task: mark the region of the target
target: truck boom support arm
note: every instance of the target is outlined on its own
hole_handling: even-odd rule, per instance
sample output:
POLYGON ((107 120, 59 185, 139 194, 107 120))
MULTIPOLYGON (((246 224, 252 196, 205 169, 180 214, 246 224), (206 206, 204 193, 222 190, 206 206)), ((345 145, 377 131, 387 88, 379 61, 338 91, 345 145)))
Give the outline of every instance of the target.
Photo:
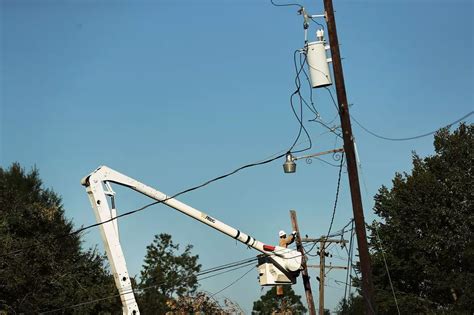
POLYGON ((167 205, 217 230, 266 255, 271 256, 274 261, 284 269, 291 272, 298 272, 301 266, 301 254, 296 251, 276 246, 267 245, 244 233, 204 213, 136 180, 118 172, 106 166, 101 166, 80 181, 85 187, 98 222, 110 221, 100 225, 101 234, 114 276, 115 281, 122 301, 124 314, 139 314, 137 305, 134 296, 124 257, 119 240, 116 215, 114 196, 110 183, 114 183, 129 188, 167 205), (112 197, 111 209, 108 204, 107 195, 112 197))

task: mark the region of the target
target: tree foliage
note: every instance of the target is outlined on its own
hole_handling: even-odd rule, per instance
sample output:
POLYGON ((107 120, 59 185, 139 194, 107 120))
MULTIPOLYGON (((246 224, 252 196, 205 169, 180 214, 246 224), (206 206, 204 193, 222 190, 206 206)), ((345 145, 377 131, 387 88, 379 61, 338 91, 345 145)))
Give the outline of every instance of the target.
POLYGON ((339 315, 364 315, 365 313, 365 307, 363 299, 360 295, 355 295, 351 293, 347 300, 342 299, 339 303, 335 312, 339 315))
POLYGON ((191 254, 192 245, 187 245, 182 253, 178 253, 179 249, 179 245, 172 242, 171 235, 167 234, 155 235, 154 241, 147 248, 147 252, 144 263, 139 286, 143 291, 139 298, 140 306, 144 312, 153 312, 163 314, 172 309, 172 305, 176 304, 176 299, 193 295, 198 287, 197 278, 197 274, 200 270, 201 266, 197 261, 199 256, 191 254))
POLYGON ((295 293, 290 285, 283 285, 283 297, 277 296, 276 291, 276 287, 274 286, 263 295, 261 296, 259 300, 253 303, 253 314, 272 314, 275 312, 280 312, 286 314, 301 314, 307 311, 301 301, 301 296, 295 294, 295 293))
MULTIPOLYGON (((113 280, 104 266, 104 259, 96 250, 82 251, 80 235, 63 237, 72 231, 74 225, 65 218, 60 197, 50 189, 44 189, 37 169, 27 173, 16 163, 7 169, 0 168, 0 310, 17 313, 34 313, 61 308, 72 304, 79 303, 110 295, 114 292, 113 280)), ((121 309, 115 300, 89 304, 77 309, 68 311, 70 313, 110 313, 121 309)))
POLYGON ((381 218, 381 222, 374 222, 369 228, 371 233, 370 242, 372 264, 378 311, 382 314, 393 314, 397 312, 383 258, 384 252, 398 302, 402 314, 431 313, 470 314, 474 312, 474 246, 473 170, 474 150, 474 125, 461 124, 452 134, 448 129, 442 129, 435 136, 434 141, 435 155, 422 158, 413 153, 413 168, 411 173, 396 174, 391 190, 383 186, 375 197, 374 211, 381 218))

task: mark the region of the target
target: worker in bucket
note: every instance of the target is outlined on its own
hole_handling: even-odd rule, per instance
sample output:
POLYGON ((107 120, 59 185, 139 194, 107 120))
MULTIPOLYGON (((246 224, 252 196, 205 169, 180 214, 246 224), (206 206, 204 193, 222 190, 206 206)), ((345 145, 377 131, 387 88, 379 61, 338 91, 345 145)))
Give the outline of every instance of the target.
POLYGON ((279 246, 282 247, 286 248, 291 244, 294 242, 297 232, 295 231, 293 231, 291 235, 288 238, 285 231, 284 230, 280 230, 282 231, 279 231, 279 246))
MULTIPOLYGON (((280 230, 282 231, 279 231, 279 246, 282 247, 286 248, 295 241, 296 236, 297 232, 293 231, 291 235, 287 237, 286 233, 284 230, 280 230)), ((276 292, 278 297, 282 298, 284 294, 283 287, 282 285, 277 285, 276 288, 276 292)))

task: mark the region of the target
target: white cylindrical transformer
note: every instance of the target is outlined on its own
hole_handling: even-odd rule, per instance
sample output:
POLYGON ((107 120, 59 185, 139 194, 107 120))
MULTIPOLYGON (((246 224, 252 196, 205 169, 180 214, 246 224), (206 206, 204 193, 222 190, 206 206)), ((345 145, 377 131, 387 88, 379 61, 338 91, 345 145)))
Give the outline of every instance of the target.
POLYGON ((311 42, 307 44, 306 48, 307 60, 311 82, 312 87, 315 88, 328 86, 332 84, 325 46, 326 45, 325 41, 321 40, 319 41, 311 42))

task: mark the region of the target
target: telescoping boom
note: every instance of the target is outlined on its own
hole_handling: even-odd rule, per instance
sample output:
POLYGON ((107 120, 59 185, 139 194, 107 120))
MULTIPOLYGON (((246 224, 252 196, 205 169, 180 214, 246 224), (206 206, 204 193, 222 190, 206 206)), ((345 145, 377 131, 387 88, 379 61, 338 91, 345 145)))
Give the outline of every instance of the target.
POLYGON ((220 221, 215 218, 138 181, 114 170, 106 166, 101 166, 81 180, 81 184, 85 186, 98 223, 106 222, 100 225, 100 230, 117 288, 122 302, 124 314, 139 314, 139 310, 136 302, 121 245, 119 240, 118 225, 117 219, 113 219, 117 216, 115 204, 115 193, 112 189, 111 184, 116 184, 130 188, 183 213, 221 232, 262 253, 258 261, 259 280, 261 285, 273 285, 289 283, 295 283, 301 267, 301 254, 297 251, 277 246, 266 245, 253 237, 220 221))

